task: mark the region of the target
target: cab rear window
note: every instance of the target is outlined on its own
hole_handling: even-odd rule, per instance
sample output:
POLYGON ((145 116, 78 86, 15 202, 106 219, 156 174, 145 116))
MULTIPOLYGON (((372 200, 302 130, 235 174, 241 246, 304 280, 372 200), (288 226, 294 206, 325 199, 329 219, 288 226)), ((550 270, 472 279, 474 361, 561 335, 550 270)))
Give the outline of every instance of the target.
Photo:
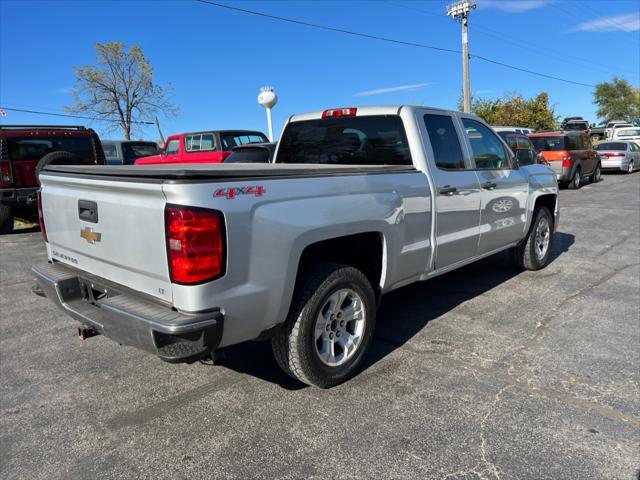
POLYGON ((377 115, 358 117, 337 117, 293 122, 287 125, 280 142, 277 160, 280 163, 363 165, 411 165, 412 161, 404 128, 400 117, 393 115, 377 115))
POLYGON ((85 160, 89 162, 93 162, 94 156, 93 144, 90 137, 62 137, 36 138, 30 137, 24 138, 16 137, 6 138, 9 157, 11 161, 34 160, 39 160, 46 154, 56 151, 65 151, 73 153, 85 160))

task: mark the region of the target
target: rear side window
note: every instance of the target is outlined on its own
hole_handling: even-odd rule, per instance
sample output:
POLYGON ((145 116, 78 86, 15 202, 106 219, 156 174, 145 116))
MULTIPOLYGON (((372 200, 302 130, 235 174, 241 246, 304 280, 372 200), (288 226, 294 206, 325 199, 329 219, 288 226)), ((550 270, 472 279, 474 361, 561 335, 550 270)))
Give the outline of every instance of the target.
POLYGON ((213 134, 200 134, 196 135, 189 135, 185 137, 185 148, 187 152, 210 151, 214 149, 215 145, 214 141, 213 134))
POLYGON ((534 146, 537 151, 563 151, 568 149, 567 146, 566 137, 558 135, 554 136, 533 136, 529 137, 534 146))
POLYGON ((464 117, 462 120, 469 143, 470 143, 476 166, 479 169, 506 169, 511 168, 504 145, 496 135, 487 127, 481 123, 464 117))
POLYGON ((33 160, 39 160, 46 154, 57 151, 65 151, 73 153, 79 156, 87 163, 93 163, 94 159, 94 151, 92 141, 90 137, 43 137, 34 138, 30 137, 24 138, 15 137, 6 139, 9 157, 12 161, 33 160))
POLYGON ((581 150, 583 149, 583 145, 579 136, 568 136, 566 140, 567 148, 567 150, 573 151, 574 150, 581 150))
POLYGON ((437 168, 453 170, 466 168, 459 139, 452 120, 451 116, 426 114, 424 118, 425 123, 434 155, 437 168))
POLYGON ((404 128, 400 117, 393 115, 377 115, 358 117, 335 117, 289 123, 283 133, 278 152, 278 162, 283 163, 362 165, 411 165, 412 161, 404 128))

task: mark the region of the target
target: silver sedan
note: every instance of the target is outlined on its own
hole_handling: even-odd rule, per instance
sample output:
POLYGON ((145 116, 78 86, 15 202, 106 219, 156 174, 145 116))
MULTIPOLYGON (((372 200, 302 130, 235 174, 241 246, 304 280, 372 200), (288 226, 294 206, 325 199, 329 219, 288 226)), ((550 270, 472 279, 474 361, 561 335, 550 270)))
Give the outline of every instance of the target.
POLYGON ((597 152, 601 160, 601 166, 603 170, 616 170, 631 173, 635 170, 640 168, 640 143, 633 141, 609 141, 598 144, 596 147, 597 152))

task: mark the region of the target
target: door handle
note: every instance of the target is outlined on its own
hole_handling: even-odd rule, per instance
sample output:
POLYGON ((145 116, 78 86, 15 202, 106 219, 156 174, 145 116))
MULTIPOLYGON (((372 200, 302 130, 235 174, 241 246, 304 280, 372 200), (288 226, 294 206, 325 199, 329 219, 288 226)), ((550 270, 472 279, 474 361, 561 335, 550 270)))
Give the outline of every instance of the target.
POLYGON ((481 185, 483 189, 491 190, 495 189, 497 186, 497 184, 493 182, 487 182, 481 185))
POLYGON ((441 188, 440 187, 439 193, 442 195, 452 195, 457 192, 457 188, 456 187, 446 186, 441 188))

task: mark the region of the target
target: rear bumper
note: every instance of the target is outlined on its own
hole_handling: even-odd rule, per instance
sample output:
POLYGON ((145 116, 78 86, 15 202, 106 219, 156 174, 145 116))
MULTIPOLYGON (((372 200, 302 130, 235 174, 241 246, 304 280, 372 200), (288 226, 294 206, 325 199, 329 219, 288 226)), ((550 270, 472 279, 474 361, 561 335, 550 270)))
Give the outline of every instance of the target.
POLYGON ((223 323, 223 314, 219 311, 214 311, 196 314, 186 314, 175 311, 166 305, 149 299, 145 296, 118 289, 101 283, 101 279, 81 273, 71 268, 58 263, 45 263, 31 267, 37 281, 33 292, 45 295, 75 320, 121 344, 132 346, 158 355, 161 359, 173 363, 194 361, 215 351, 222 335, 223 323))
POLYGON ((620 170, 627 171, 629 163, 629 159, 614 159, 616 160, 608 159, 601 159, 601 168, 604 170, 620 170))
POLYGON ((38 187, 30 187, 28 188, 0 188, 0 203, 3 204, 18 205, 23 206, 36 205, 38 187))

